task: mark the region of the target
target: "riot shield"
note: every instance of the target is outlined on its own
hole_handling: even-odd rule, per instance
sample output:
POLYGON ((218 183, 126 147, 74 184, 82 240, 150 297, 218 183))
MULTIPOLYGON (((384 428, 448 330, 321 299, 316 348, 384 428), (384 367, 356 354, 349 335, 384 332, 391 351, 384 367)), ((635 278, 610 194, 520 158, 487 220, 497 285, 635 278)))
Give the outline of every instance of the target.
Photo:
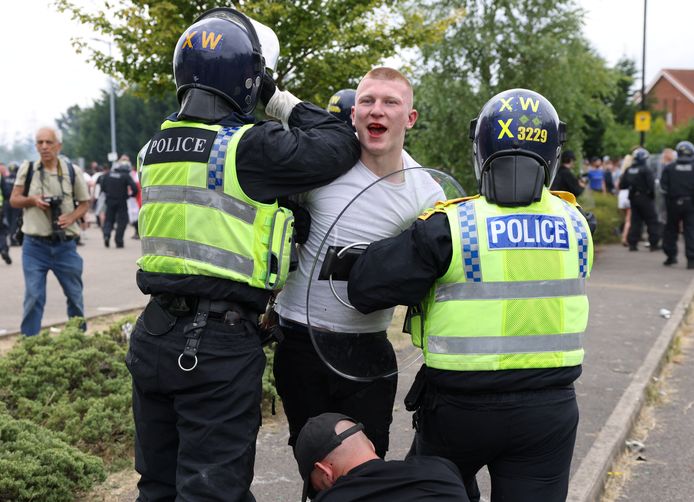
MULTIPOLYGON (((424 170, 442 187, 447 198, 457 198, 465 195, 457 180, 445 173, 431 168, 413 167, 404 169, 378 179, 367 186, 351 199, 337 215, 319 245, 311 266, 306 294, 307 328, 316 351, 324 363, 335 373, 345 378, 356 381, 369 381, 394 375, 410 366, 421 358, 421 348, 413 346, 409 334, 403 331, 406 320, 406 307, 401 307, 375 312, 367 316, 376 316, 364 325, 388 326, 387 331, 366 332, 359 328, 363 317, 348 301, 347 286, 350 265, 370 243, 363 239, 357 240, 357 236, 340 226, 343 216, 361 214, 358 204, 379 195, 368 194, 378 183, 386 183, 388 178, 404 172, 404 176, 413 176, 407 171, 424 170), (351 333, 322 324, 333 310, 335 319, 354 317, 351 333), (335 267, 330 265, 331 260, 339 264, 335 267)), ((372 218, 377 218, 379 214, 375 211, 372 218)), ((363 234, 368 235, 368 231, 364 229, 363 234)), ((366 227, 370 221, 364 221, 366 227)))

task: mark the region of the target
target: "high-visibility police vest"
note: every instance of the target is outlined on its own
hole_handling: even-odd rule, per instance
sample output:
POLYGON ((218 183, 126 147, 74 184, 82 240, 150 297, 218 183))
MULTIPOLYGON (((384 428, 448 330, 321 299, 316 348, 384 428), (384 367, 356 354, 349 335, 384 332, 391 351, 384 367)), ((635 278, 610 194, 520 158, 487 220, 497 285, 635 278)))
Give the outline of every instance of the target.
POLYGON ((544 189, 541 201, 526 207, 506 208, 491 204, 481 197, 470 200, 441 203, 435 210, 447 214, 451 232, 453 251, 449 270, 439 278, 423 303, 423 341, 420 329, 413 329, 413 343, 423 348, 426 366, 439 369, 463 371, 569 367, 581 364, 583 359, 582 336, 587 324, 589 306, 584 284, 592 266, 593 245, 586 221, 574 206, 544 189))
POLYGON ((240 138, 252 125, 233 128, 189 122, 166 121, 141 153, 144 159, 140 168, 140 178, 142 189, 142 208, 139 214, 139 229, 143 256, 136 262, 144 272, 209 276, 227 279, 266 289, 280 288, 285 282, 289 268, 293 222, 292 213, 275 202, 269 204, 257 202, 246 195, 239 184, 236 168, 236 151, 240 138))

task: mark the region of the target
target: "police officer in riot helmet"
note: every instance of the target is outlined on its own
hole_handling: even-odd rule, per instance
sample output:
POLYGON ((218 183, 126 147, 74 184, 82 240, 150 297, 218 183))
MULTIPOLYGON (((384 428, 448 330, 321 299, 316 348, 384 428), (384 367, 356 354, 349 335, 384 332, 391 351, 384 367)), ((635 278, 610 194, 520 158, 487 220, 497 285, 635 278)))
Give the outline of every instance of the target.
POLYGON ((631 207, 631 217, 630 228, 627 238, 630 251, 638 251, 638 243, 641 237, 644 222, 646 224, 651 251, 656 251, 660 249, 660 226, 654 204, 655 190, 655 181, 652 172, 646 163, 651 154, 644 148, 639 147, 632 153, 633 163, 622 175, 620 182, 620 189, 629 189, 629 199, 631 207))
POLYGON ((447 457, 459 467, 471 500, 480 500, 473 481, 478 470, 487 464, 492 484, 491 501, 564 501, 567 494, 571 460, 579 417, 573 383, 581 373, 583 354, 581 335, 586 327, 589 312, 585 284, 592 265, 593 247, 588 223, 576 206, 573 195, 563 192, 553 194, 548 189, 556 172, 566 129, 550 102, 538 93, 523 89, 513 89, 497 94, 485 105, 470 128, 480 195, 440 203, 399 236, 372 243, 354 265, 349 276, 349 300, 360 312, 367 313, 401 304, 418 307, 410 310, 409 325, 414 344, 424 350, 424 364, 405 400, 406 408, 415 412, 416 436, 413 453, 447 457))
POLYGON ((329 113, 278 88, 267 69, 263 47, 270 48, 257 34, 270 30, 232 9, 218 8, 205 12, 183 33, 175 47, 173 65, 180 111, 169 117, 138 155, 143 203, 140 218, 142 256, 138 261, 137 286, 152 297, 133 330, 126 362, 133 378, 133 409, 136 433, 135 456, 140 500, 255 500, 249 489, 252 480, 256 438, 260 419, 261 382, 265 363, 258 320, 274 288, 281 288, 288 271, 293 217, 290 211, 278 205, 277 199, 325 185, 351 168, 359 157, 359 143, 350 128, 329 113), (267 114, 280 120, 255 123, 251 114, 260 99, 267 114))
POLYGON ((694 145, 688 141, 680 141, 676 147, 677 157, 676 161, 665 166, 660 181, 660 186, 665 195, 667 217, 663 235, 663 250, 667 257, 663 265, 670 266, 677 263, 677 242, 680 225, 682 225, 684 230, 685 252, 687 259, 687 269, 694 269, 694 204, 692 200, 694 196, 694 145))
POLYGON ((342 89, 334 94, 330 99, 326 110, 339 119, 346 123, 355 130, 352 120, 352 109, 355 103, 356 94, 356 90, 352 89, 342 89))

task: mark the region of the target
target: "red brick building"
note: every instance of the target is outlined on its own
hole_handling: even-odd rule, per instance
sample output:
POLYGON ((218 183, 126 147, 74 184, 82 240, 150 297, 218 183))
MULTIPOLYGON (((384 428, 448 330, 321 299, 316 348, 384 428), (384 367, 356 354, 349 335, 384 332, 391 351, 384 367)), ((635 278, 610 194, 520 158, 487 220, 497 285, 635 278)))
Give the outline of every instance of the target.
POLYGON ((667 125, 671 127, 678 127, 686 124, 694 118, 694 69, 662 69, 646 90, 646 94, 652 104, 652 109, 664 111, 667 125))

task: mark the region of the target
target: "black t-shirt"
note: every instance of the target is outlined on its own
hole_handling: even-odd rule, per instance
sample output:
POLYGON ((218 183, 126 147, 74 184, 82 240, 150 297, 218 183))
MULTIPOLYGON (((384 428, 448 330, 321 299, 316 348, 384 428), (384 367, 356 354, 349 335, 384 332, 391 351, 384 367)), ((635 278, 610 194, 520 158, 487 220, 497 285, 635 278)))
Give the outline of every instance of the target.
POLYGON ((448 460, 438 457, 414 456, 404 461, 385 461, 381 459, 375 459, 355 467, 345 475, 337 479, 333 487, 319 493, 313 502, 382 502, 386 501, 409 502, 465 502, 469 501, 456 466, 448 460))
POLYGON ((579 183, 576 177, 572 172, 570 168, 565 166, 560 166, 552 183, 551 190, 565 191, 571 193, 577 197, 585 190, 579 183))

